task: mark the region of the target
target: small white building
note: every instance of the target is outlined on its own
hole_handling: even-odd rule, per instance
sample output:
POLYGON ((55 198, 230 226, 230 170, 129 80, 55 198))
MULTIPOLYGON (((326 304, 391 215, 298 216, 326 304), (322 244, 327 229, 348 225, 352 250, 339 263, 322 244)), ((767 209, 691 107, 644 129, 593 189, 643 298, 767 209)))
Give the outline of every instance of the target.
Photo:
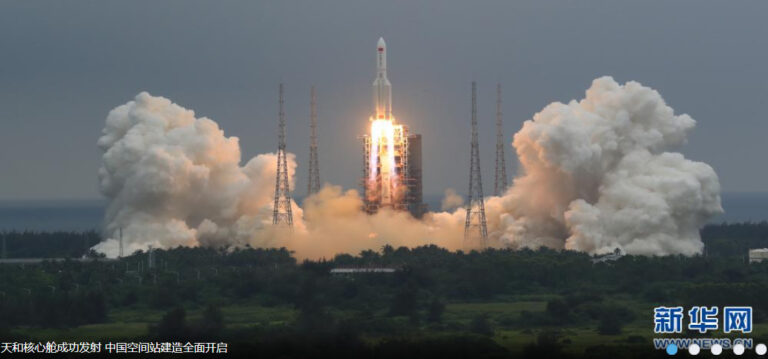
POLYGON ((761 249, 750 249, 749 252, 749 263, 756 263, 761 262, 765 260, 768 260, 768 248, 763 248, 761 249))
POLYGON ((362 267, 358 268, 334 268, 330 270, 330 274, 358 274, 379 273, 392 273, 396 272, 396 268, 380 267, 362 267))
POLYGON ((624 256, 620 248, 616 248, 613 252, 606 254, 594 257, 592 260, 592 264, 601 263, 615 261, 619 259, 624 256))

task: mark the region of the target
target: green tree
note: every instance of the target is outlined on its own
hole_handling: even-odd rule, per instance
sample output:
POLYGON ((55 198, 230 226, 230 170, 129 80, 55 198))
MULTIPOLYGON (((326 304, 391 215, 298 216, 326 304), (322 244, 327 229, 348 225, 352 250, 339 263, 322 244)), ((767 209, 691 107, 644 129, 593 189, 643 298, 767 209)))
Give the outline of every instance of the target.
POLYGON ((224 327, 224 321, 223 316, 219 308, 210 303, 205 309, 202 314, 200 325, 200 329, 201 333, 209 337, 218 338, 220 335, 224 327))
POLYGON ((474 317, 471 322, 470 326, 470 330, 475 333, 487 336, 494 336, 494 330, 490 322, 487 314, 479 314, 474 317))
POLYGON ((445 304, 437 298, 434 298, 429 305, 427 315, 427 321, 432 322, 442 322, 442 316, 445 310, 445 304))
POLYGON ((634 317, 633 313, 626 308, 615 305, 604 306, 599 316, 598 333, 605 335, 613 335, 620 334, 624 322, 631 321, 634 317))
POLYGON ((163 317, 157 325, 156 332, 158 337, 165 340, 185 338, 187 335, 186 312, 182 307, 177 307, 168 311, 163 317))
POLYGON ((416 288, 410 285, 402 287, 400 291, 393 297, 390 307, 389 315, 393 316, 412 316, 416 312, 417 308, 416 288))
POLYGON ((570 319, 570 307, 566 301, 562 299, 558 298, 549 301, 546 308, 546 312, 555 323, 567 323, 570 319))
POLYGON ((562 356, 562 345, 560 341, 561 334, 557 331, 550 330, 546 330, 539 333, 537 336, 536 342, 528 345, 523 349, 523 358, 558 358, 562 356))

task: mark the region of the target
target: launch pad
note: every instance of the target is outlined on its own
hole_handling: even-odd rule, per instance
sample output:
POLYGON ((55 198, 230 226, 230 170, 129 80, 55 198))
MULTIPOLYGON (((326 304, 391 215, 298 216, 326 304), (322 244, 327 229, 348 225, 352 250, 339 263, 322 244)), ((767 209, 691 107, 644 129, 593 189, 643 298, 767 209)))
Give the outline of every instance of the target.
POLYGON ((426 212, 426 206, 423 202, 422 185, 422 158, 420 134, 409 134, 407 126, 397 123, 392 113, 391 86, 386 73, 386 45, 382 37, 377 43, 377 74, 373 84, 373 100, 374 112, 370 119, 370 133, 363 136, 363 150, 364 174, 363 178, 364 208, 366 213, 373 214, 384 208, 390 208, 394 210, 409 211, 414 217, 419 218, 426 212))

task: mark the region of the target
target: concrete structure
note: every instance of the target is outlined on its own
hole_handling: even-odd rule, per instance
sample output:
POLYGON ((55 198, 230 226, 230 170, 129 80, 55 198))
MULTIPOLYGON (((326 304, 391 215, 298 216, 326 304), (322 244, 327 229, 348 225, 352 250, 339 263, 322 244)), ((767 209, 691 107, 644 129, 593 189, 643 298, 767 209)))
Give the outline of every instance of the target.
POLYGON ((750 249, 749 252, 749 263, 758 263, 763 261, 768 260, 768 248, 764 248, 760 249, 750 249))

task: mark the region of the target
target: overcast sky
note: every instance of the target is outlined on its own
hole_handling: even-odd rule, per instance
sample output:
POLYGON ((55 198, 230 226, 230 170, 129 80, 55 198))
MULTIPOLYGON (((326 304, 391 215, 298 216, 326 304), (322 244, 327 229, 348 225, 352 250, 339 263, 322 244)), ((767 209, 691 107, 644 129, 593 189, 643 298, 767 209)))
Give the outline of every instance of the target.
MULTIPOLYGON (((101 154, 95 145, 109 110, 132 99, 140 90, 160 95, 218 122, 228 136, 239 136, 244 159, 276 149, 277 85, 282 81, 286 85, 287 148, 298 155, 298 194, 305 194, 308 150, 309 85, 316 84, 319 95, 320 180, 355 188, 363 170, 358 135, 364 133, 371 108, 371 84, 375 74, 375 46, 379 35, 387 39, 389 78, 393 86, 393 110, 398 119, 423 136, 425 193, 438 194, 448 187, 466 192, 469 162, 470 81, 477 80, 479 91, 480 150, 485 192, 493 191, 495 84, 503 83, 505 131, 508 143, 521 124, 548 103, 581 98, 594 78, 609 74, 622 83, 633 79, 658 90, 677 113, 689 113, 698 123, 683 151, 690 158, 711 164, 718 174, 724 191, 768 191, 768 117, 764 108, 768 98, 768 1, 384 1, 76 1, 0 1, 0 199, 55 199, 98 198, 97 173, 101 154)), ((510 146, 507 163, 514 163, 510 146)))

